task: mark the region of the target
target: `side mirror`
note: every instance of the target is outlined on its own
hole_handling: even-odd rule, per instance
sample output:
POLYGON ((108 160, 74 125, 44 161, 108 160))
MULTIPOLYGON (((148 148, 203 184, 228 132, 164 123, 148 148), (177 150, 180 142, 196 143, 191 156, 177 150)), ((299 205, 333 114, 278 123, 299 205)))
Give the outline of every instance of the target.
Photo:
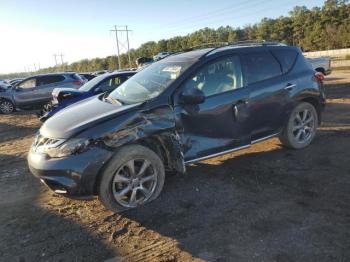
POLYGON ((180 96, 180 102, 184 104, 193 105, 195 105, 203 103, 205 100, 205 94, 200 90, 196 88, 191 88, 191 89, 184 91, 180 96))

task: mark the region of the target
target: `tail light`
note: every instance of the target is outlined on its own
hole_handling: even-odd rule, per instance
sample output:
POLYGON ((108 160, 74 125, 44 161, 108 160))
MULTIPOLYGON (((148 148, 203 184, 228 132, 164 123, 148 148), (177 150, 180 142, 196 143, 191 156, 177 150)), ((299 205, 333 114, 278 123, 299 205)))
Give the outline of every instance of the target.
POLYGON ((321 72, 316 72, 314 76, 315 76, 315 78, 317 81, 322 83, 324 81, 325 77, 321 72))
POLYGON ((82 85, 81 81, 77 80, 76 80, 72 82, 74 83, 73 84, 78 86, 82 85))

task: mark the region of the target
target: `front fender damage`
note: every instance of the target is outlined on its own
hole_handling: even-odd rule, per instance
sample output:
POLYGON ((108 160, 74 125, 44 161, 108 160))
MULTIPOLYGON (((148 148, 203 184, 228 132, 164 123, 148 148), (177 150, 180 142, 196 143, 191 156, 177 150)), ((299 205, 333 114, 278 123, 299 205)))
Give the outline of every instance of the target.
POLYGON ((164 107, 146 112, 137 113, 133 118, 122 126, 124 127, 110 133, 103 138, 102 141, 108 148, 116 150, 122 146, 127 144, 138 143, 148 147, 157 153, 163 161, 167 170, 183 174, 186 172, 183 151, 183 147, 180 136, 176 130, 175 117, 172 109, 169 105, 164 107))

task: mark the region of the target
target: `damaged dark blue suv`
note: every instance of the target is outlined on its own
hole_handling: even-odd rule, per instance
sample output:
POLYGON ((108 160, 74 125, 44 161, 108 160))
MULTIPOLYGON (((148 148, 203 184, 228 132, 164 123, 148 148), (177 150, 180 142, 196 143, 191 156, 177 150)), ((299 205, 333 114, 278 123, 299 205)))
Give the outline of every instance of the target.
POLYGON ((309 145, 314 138, 325 103, 322 79, 307 62, 298 48, 276 43, 251 43, 230 45, 214 48, 206 48, 173 55, 151 65, 125 82, 107 97, 102 95, 67 108, 48 120, 41 128, 28 155, 30 171, 55 192, 67 196, 84 198, 98 194, 101 201, 107 208, 117 212, 144 204, 156 198, 162 190, 166 171, 184 173, 185 165, 248 147, 252 144, 274 137, 279 137, 283 145, 297 150, 309 145))

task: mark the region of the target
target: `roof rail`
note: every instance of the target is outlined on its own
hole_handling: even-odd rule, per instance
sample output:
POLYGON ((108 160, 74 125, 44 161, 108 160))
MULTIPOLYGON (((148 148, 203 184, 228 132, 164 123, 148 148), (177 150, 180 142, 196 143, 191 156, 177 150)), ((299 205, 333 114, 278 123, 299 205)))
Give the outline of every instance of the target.
POLYGON ((216 50, 220 48, 234 46, 270 46, 274 45, 279 46, 286 46, 286 44, 274 41, 258 40, 241 40, 243 41, 229 42, 215 42, 205 43, 198 45, 193 46, 179 51, 176 51, 170 55, 168 56, 176 55, 178 54, 205 48, 214 48, 206 52, 200 57, 204 57, 216 50))
POLYGON ((219 48, 227 46, 227 47, 242 46, 285 46, 287 45, 279 42, 262 40, 261 41, 257 40, 244 40, 242 41, 230 42, 228 43, 224 46, 219 46, 211 50, 204 55, 202 56, 206 56, 208 55, 219 48))

